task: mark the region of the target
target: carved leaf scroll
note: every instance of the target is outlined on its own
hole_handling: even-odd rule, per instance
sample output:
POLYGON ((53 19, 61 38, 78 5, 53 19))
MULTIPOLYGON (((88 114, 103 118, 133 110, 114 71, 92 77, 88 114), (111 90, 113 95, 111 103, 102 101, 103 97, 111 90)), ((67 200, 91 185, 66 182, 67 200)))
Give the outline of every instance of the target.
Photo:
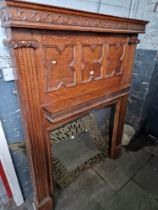
POLYGON ((5 40, 3 41, 5 45, 9 47, 14 49, 21 48, 35 48, 33 49, 38 48, 38 42, 35 40, 5 40))

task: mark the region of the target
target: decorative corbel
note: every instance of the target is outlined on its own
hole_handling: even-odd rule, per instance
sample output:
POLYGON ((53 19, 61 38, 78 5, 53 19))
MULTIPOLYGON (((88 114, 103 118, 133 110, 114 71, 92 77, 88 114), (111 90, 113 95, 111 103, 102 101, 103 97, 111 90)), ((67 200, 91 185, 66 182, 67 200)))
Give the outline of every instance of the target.
POLYGON ((4 40, 3 42, 6 46, 14 49, 21 48, 34 48, 34 49, 38 48, 39 45, 37 41, 35 40, 4 40))
POLYGON ((140 40, 136 37, 132 37, 128 40, 128 44, 131 45, 135 45, 140 43, 140 40))

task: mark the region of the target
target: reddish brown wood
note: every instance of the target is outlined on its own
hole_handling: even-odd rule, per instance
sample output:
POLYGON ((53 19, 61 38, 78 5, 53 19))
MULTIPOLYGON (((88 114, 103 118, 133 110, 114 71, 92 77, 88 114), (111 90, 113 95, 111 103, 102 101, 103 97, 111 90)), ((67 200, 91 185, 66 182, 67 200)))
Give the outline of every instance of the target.
POLYGON ((17 85, 20 98, 25 127, 26 143, 35 195, 34 201, 38 210, 49 210, 53 208, 53 190, 50 145, 48 134, 51 129, 56 128, 96 108, 115 105, 115 112, 110 154, 112 158, 117 158, 120 151, 122 134, 131 79, 135 48, 138 41, 137 37, 138 33, 144 33, 146 21, 115 17, 111 16, 61 8, 51 6, 36 4, 18 0, 6 0, 5 3, 1 0, 1 14, 2 26, 6 28, 8 39, 5 43, 10 47, 16 65, 17 75, 17 85))
POLYGON ((20 48, 15 51, 15 55, 19 62, 17 63, 19 83, 18 82, 19 91, 24 94, 21 98, 23 113, 24 118, 26 127, 25 132, 26 130, 26 141, 32 170, 32 175, 34 187, 35 195, 36 199, 35 200, 36 206, 41 210, 46 208, 45 206, 52 206, 52 201, 51 197, 50 192, 52 192, 51 169, 51 165, 50 161, 51 161, 49 141, 48 137, 44 129, 44 113, 42 113, 40 102, 40 94, 38 89, 37 80, 38 79, 35 65, 34 56, 34 48, 20 48))
POLYGON ((115 158, 114 159, 118 157, 121 147, 121 143, 123 131, 124 123, 126 112, 127 103, 128 99, 128 94, 124 96, 120 98, 121 99, 117 101, 115 105, 115 109, 114 124, 112 136, 112 139, 111 150, 110 154, 111 158, 115 158))

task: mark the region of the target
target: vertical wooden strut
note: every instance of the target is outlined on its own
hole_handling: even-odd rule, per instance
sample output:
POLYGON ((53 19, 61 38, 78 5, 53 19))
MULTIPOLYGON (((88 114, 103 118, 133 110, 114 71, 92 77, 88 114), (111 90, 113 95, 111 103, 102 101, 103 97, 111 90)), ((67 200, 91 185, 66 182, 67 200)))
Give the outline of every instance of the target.
POLYGON ((116 103, 115 108, 114 125, 113 129, 112 138, 111 153, 110 151, 111 158, 117 159, 116 158, 118 157, 121 145, 122 138, 124 125, 126 113, 126 109, 128 100, 128 95, 121 97, 119 101, 116 103))
POLYGON ((18 76, 17 85, 20 92, 21 108, 22 108, 23 118, 25 122, 26 130, 25 128, 26 136, 26 144, 31 166, 31 172, 34 190, 35 195, 34 200, 37 210, 48 210, 52 209, 53 205, 52 200, 52 192, 53 194, 52 185, 52 180, 51 176, 52 172, 51 167, 51 163, 50 142, 48 138, 47 130, 45 128, 45 119, 43 113, 41 109, 39 90, 38 91, 39 86, 37 77, 37 73, 34 58, 34 51, 38 46, 36 41, 20 41, 16 42, 12 41, 8 42, 10 47, 14 48, 16 60, 17 60, 18 76))

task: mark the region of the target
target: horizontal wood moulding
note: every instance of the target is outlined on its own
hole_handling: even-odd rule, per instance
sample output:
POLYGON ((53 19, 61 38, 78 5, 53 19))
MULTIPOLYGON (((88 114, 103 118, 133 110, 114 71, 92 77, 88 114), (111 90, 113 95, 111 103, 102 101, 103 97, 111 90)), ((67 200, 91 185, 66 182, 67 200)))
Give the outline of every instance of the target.
POLYGON ((65 107, 65 110, 63 106, 56 104, 52 104, 54 103, 44 106, 43 108, 46 112, 46 116, 48 120, 52 123, 54 123, 63 120, 67 118, 71 118, 75 115, 85 112, 90 112, 90 111, 99 107, 105 107, 110 105, 108 104, 115 104, 115 101, 124 96, 128 95, 129 93, 129 88, 125 88, 125 89, 111 93, 110 93, 105 96, 99 97, 99 94, 98 97, 94 99, 88 100, 88 102, 83 103, 79 103, 80 101, 80 97, 76 97, 74 102, 74 99, 63 101, 63 103, 65 107), (56 109, 58 106, 58 109, 62 108, 62 110, 55 111, 55 107, 56 109))
POLYGON ((130 33, 143 33, 145 29, 145 25, 147 24, 147 21, 137 20, 134 19, 120 18, 108 15, 92 13, 93 12, 86 12, 78 10, 68 9, 58 7, 32 3, 28 3, 27 1, 17 1, 8 0, 5 2, 1 0, 1 9, 4 9, 1 13, 2 25, 5 27, 20 27, 41 29, 56 30, 66 30, 89 31, 101 32, 130 33))

